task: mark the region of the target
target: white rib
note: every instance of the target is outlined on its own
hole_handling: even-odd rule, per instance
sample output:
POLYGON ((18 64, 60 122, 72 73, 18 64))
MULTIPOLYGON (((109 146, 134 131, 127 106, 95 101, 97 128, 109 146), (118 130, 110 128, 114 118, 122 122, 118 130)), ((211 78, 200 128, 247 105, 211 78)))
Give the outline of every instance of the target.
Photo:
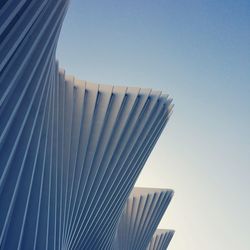
POLYGON ((148 250, 165 250, 167 249, 172 238, 174 234, 174 230, 171 230, 157 229, 153 236, 147 249, 148 250))
POLYGON ((72 76, 67 76, 64 70, 59 69, 55 57, 56 46, 62 24, 69 2, 64 0, 31 1, 25 0, 0 2, 0 204, 0 249, 112 249, 117 227, 123 208, 137 178, 168 120, 173 106, 171 99, 157 91, 147 89, 96 84, 79 80, 72 76))
POLYGON ((127 201, 121 217, 119 223, 116 234, 114 245, 114 249, 125 250, 137 250, 146 249, 161 219, 165 211, 166 210, 173 195, 173 191, 166 189, 144 188, 134 188, 129 197, 127 201))

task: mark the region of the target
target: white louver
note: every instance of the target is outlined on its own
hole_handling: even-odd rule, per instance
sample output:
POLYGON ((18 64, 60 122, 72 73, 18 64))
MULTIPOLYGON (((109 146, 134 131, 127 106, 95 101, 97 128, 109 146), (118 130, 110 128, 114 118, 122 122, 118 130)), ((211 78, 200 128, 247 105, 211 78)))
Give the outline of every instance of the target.
POLYGON ((0 4, 0 249, 6 250, 27 249, 112 249, 117 226, 124 206, 137 178, 168 120, 172 109, 171 99, 157 91, 149 89, 112 86, 81 81, 65 74, 64 70, 58 68, 58 64, 54 58, 59 34, 69 1, 61 0, 34 1, 22 0, 2 0, 0 4))

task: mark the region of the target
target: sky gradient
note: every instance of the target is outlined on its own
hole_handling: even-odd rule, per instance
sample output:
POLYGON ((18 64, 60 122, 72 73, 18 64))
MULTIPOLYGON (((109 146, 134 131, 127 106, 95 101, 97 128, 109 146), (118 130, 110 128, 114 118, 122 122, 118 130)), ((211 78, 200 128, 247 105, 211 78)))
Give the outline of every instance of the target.
POLYGON ((175 229, 176 233, 169 248, 175 250, 183 249, 188 250, 250 250, 250 201, 249 197, 250 181, 250 1, 178 1, 156 0, 137 0, 117 1, 113 0, 97 1, 72 0, 61 33, 57 54, 61 67, 66 69, 67 74, 72 74, 83 80, 89 80, 93 82, 154 88, 168 94, 174 99, 174 111, 165 130, 159 140, 137 182, 137 186, 171 188, 175 190, 175 195, 159 227, 175 229))

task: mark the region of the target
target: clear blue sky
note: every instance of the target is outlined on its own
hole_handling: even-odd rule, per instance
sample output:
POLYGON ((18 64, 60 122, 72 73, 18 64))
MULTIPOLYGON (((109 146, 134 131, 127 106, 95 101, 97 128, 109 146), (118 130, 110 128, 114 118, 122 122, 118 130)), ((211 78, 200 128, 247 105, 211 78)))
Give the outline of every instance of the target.
POLYGON ((134 0, 119 1, 113 0, 98 1, 94 0, 72 0, 61 34, 57 54, 61 67, 66 68, 68 74, 74 74, 79 78, 96 82, 134 86, 149 87, 161 90, 173 97, 175 105, 174 112, 166 128, 151 155, 137 183, 140 186, 161 187, 174 188, 175 196, 160 226, 177 230, 169 249, 176 250, 250 250, 250 90, 250 1, 200 1, 134 0))

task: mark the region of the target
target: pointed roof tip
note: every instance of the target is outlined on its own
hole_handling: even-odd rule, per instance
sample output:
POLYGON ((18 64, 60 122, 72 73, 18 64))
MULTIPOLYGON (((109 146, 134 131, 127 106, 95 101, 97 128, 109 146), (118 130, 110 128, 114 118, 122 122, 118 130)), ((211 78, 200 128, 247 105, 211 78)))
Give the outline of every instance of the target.
POLYGON ((174 194, 174 190, 169 188, 162 188, 146 187, 140 187, 136 186, 138 187, 134 187, 131 192, 131 195, 147 195, 151 193, 155 193, 160 192, 170 193, 172 197, 174 194))
MULTIPOLYGON (((110 87, 114 89, 115 88, 126 88, 127 91, 124 92, 127 92, 129 94, 132 90, 132 92, 136 90, 139 94, 142 92, 146 92, 150 95, 154 95, 156 94, 160 96, 158 97, 166 98, 167 102, 170 104, 172 103, 173 99, 170 95, 166 93, 161 90, 159 90, 149 87, 142 87, 134 85, 135 86, 128 86, 125 84, 117 83, 119 84, 113 84, 102 83, 104 82, 97 83, 93 81, 89 80, 84 80, 76 78, 75 79, 75 80, 83 82, 86 81, 88 85, 92 85, 90 84, 96 85, 100 85, 110 87)), ((68 74, 67 75, 65 69, 59 66, 60 65, 58 60, 56 60, 56 62, 59 68, 59 72, 65 75, 65 77, 69 77, 72 78, 73 76, 74 75, 68 74)))
POLYGON ((155 232, 155 233, 160 232, 164 232, 162 233, 166 232, 164 233, 170 233, 174 234, 175 232, 175 230, 173 229, 157 228, 155 232))

